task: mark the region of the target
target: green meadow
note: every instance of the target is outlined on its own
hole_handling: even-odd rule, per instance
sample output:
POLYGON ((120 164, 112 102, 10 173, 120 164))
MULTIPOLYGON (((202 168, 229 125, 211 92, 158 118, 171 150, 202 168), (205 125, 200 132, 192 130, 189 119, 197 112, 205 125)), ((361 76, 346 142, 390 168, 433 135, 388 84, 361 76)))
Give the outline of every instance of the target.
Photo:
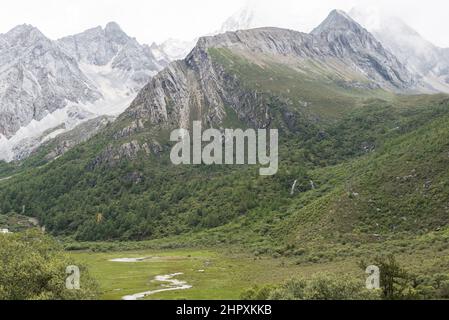
MULTIPOLYGON (((299 275, 304 275, 322 271, 331 271, 337 268, 350 269, 350 266, 345 263, 325 264, 318 268, 314 266, 299 266, 285 259, 278 260, 271 258, 255 258, 242 253, 221 253, 209 250, 172 250, 168 251, 142 251, 103 253, 82 252, 72 254, 76 260, 86 265, 90 273, 99 282, 101 293, 101 299, 118 300, 125 296, 162 288, 163 283, 154 280, 155 276, 182 273, 174 279, 187 282, 193 288, 186 290, 163 292, 148 296, 145 299, 173 299, 177 300, 208 299, 239 299, 245 290, 257 284, 276 284, 286 279, 299 275), (143 262, 113 262, 109 260, 122 258, 148 258, 143 262)), ((353 273, 358 271, 356 265, 354 265, 353 273)))
POLYGON ((395 243, 380 243, 361 246, 356 250, 349 245, 316 247, 312 249, 318 258, 314 260, 301 258, 297 256, 283 257, 272 255, 258 256, 230 248, 208 249, 139 250, 135 251, 95 252, 88 251, 69 252, 73 258, 87 267, 90 273, 100 286, 100 298, 106 300, 119 300, 125 296, 164 288, 165 283, 154 280, 156 276, 183 273, 173 278, 190 284, 192 289, 162 292, 145 297, 145 299, 164 300, 203 300, 207 299, 222 300, 240 299, 245 291, 256 286, 278 285, 290 279, 303 277, 310 278, 313 274, 325 273, 337 276, 350 276, 363 284, 367 276, 358 265, 362 259, 367 261, 378 253, 387 250, 393 252, 402 266, 412 273, 429 275, 426 282, 430 283, 433 276, 446 269, 449 263, 449 248, 441 245, 443 240, 439 236, 432 239, 420 240, 421 246, 414 241, 410 241, 410 245, 395 243), (146 258, 140 262, 114 262, 109 260, 125 258, 146 258), (434 243, 438 250, 433 250, 430 243, 434 243))

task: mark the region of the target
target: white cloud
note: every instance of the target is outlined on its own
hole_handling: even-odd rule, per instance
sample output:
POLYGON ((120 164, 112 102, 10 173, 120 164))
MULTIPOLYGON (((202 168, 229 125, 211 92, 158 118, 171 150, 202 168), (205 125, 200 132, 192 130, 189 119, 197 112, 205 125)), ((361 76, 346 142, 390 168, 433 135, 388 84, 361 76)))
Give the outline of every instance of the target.
MULTIPOLYGON (((142 42, 149 43, 153 41, 161 42, 168 38, 178 38, 188 40, 218 29, 223 21, 245 4, 247 0, 163 0, 38 0, 13 0, 2 2, 2 9, 0 13, 0 32, 5 32, 18 24, 27 23, 33 24, 52 39, 79 32, 98 25, 104 25, 110 21, 117 21, 127 33, 138 38, 142 42)), ((252 0, 272 26, 294 27, 303 31, 309 31, 326 17, 330 10, 336 8, 348 11, 354 6, 374 4, 399 16, 429 40, 438 45, 449 47, 449 37, 446 32, 449 28, 449 20, 446 15, 449 10, 449 2, 445 0, 323 0, 252 0)))

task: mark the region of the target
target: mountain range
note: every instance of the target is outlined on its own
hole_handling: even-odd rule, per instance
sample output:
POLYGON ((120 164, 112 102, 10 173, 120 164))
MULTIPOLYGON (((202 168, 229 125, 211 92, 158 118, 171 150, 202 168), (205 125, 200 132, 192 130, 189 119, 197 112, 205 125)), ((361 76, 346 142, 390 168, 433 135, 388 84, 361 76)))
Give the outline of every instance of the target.
MULTIPOLYGON (((28 25, 19 26, 0 37, 0 95, 2 100, 0 112, 0 158, 7 161, 20 160, 29 157, 37 148, 60 134, 71 130, 81 123, 100 116, 108 116, 111 121, 128 107, 141 89, 149 82, 151 78, 173 61, 185 58, 199 40, 185 41, 170 39, 160 45, 142 45, 122 31, 117 23, 111 22, 104 28, 98 27, 54 41, 47 38, 37 29, 28 25)), ((343 12, 331 16, 301 41, 311 42, 305 46, 318 46, 320 51, 314 58, 333 55, 335 59, 348 58, 344 65, 338 66, 327 63, 326 68, 342 68, 346 72, 358 66, 362 77, 377 81, 376 86, 411 92, 449 92, 449 51, 432 45, 399 19, 383 15, 378 12, 355 8, 348 15, 343 12), (332 45, 323 51, 322 44, 327 41, 332 45), (347 37, 348 43, 339 42, 340 37, 347 37), (356 26, 354 20, 361 24, 356 26)), ((245 7, 223 23, 222 28, 211 35, 252 28, 257 25, 263 25, 264 18, 254 9, 245 7)), ((99 129, 92 127, 95 132, 99 129)))
POLYGON ((253 126, 262 125, 270 119, 250 119, 254 114, 254 107, 262 103, 250 96, 242 99, 245 95, 233 79, 224 77, 225 73, 213 64, 213 54, 241 56, 261 66, 275 63, 304 74, 304 80, 308 79, 311 83, 322 81, 329 83, 339 83, 342 87, 362 89, 385 89, 395 91, 418 91, 422 89, 411 73, 370 34, 342 11, 333 11, 326 20, 310 34, 275 28, 263 28, 232 32, 201 38, 194 49, 184 61, 174 62, 152 79, 148 85, 143 88, 124 115, 131 114, 141 120, 159 124, 164 122, 187 128, 194 113, 210 126, 222 126, 226 113, 226 107, 232 108, 239 118, 249 119, 253 126))
POLYGON ((130 37, 121 29, 117 23, 111 22, 105 28, 97 27, 78 34, 54 41, 47 38, 35 27, 28 25, 19 26, 0 36, 0 95, 1 99, 0 110, 0 158, 7 161, 24 159, 43 143, 64 132, 70 131, 82 122, 101 116, 116 116, 125 110, 142 87, 159 71, 169 64, 170 60, 155 44, 151 46, 139 44, 136 39, 130 37))
MULTIPOLYGON (((242 241, 257 248, 320 239, 331 241, 338 239, 368 241, 382 237, 414 236, 448 227, 446 175, 448 98, 445 94, 422 94, 435 91, 421 77, 391 52, 370 32, 344 12, 335 10, 309 34, 287 29, 268 27, 230 32, 200 38, 185 59, 172 62, 158 73, 139 91, 126 110, 116 118, 85 122, 81 129, 65 133, 45 143, 25 161, 0 164, 0 212, 20 212, 25 206, 27 214, 38 218, 48 231, 80 240, 141 240, 188 235, 188 242, 238 243, 242 241), (269 178, 258 177, 253 166, 173 166, 169 158, 171 129, 188 128, 197 120, 206 128, 276 128, 280 131, 279 174, 269 178), (95 134, 86 134, 92 126, 101 128, 95 134)), ((120 45, 101 46, 100 54, 92 54, 83 35, 65 40, 75 53, 68 55, 75 64, 99 67, 106 63, 110 72, 122 71, 122 59, 111 59, 120 45)), ((113 43, 123 43, 123 35, 119 33, 113 43)), ((141 57, 146 51, 142 48, 133 56, 141 57)), ((107 34, 99 30, 88 34, 107 34)), ((106 29, 117 30, 115 24, 106 29)))
MULTIPOLYGON (((377 7, 358 6, 353 8, 348 14, 352 18, 359 23, 371 33, 383 46, 386 49, 396 56, 411 72, 421 79, 424 84, 431 90, 443 92, 449 92, 447 85, 448 56, 449 48, 440 48, 425 39, 416 31, 399 18, 389 14, 381 10, 377 7)), ((249 29, 266 25, 271 25, 276 26, 283 17, 274 18, 256 6, 250 5, 242 8, 232 16, 224 22, 220 31, 221 32, 249 29)), ((298 29, 297 24, 291 22, 288 18, 285 24, 294 29, 298 29)))

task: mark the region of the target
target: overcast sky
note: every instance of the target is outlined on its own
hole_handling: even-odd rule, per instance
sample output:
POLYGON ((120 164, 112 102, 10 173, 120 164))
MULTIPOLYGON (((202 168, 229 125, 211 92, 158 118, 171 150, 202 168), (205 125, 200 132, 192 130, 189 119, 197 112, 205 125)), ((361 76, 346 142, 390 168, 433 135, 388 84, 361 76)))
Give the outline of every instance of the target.
MULTIPOLYGON (((26 23, 34 25, 49 37, 54 39, 67 35, 77 33, 91 27, 105 24, 110 21, 117 21, 127 33, 144 43, 161 42, 169 38, 177 38, 187 40, 218 30, 224 20, 246 5, 248 0, 88 0, 4 0, 1 5, 0 16, 0 33, 4 33, 16 25, 26 23)), ((337 8, 348 11, 355 6, 364 6, 374 4, 399 16, 427 39, 440 46, 449 47, 449 1, 444 0, 300 0, 252 0, 259 10, 273 26, 288 27, 294 25, 301 31, 308 32, 326 17, 330 10, 337 8)))

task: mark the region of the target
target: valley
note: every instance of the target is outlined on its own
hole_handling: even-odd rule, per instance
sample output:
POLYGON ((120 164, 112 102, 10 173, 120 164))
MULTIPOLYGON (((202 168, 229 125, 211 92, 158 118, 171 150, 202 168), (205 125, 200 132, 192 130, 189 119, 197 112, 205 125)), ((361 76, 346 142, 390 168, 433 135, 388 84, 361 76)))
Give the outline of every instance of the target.
MULTIPOLYGON (((82 82, 80 101, 98 118, 75 112, 76 127, 58 127, 30 151, 10 162, 0 162, 0 228, 4 225, 13 232, 0 236, 5 256, 20 247, 40 252, 32 263, 50 264, 46 270, 57 278, 64 263, 79 264, 88 287, 78 294, 63 291, 45 292, 42 297, 127 300, 190 299, 343 299, 449 299, 449 96, 424 80, 445 66, 418 72, 397 55, 360 24, 342 10, 333 10, 310 34, 271 26, 202 37, 184 59, 167 63, 153 46, 141 45, 113 23, 52 42, 31 26, 18 27, 2 38, 23 40, 28 47, 35 48, 34 38, 45 44, 53 55, 67 59, 73 67, 69 79, 82 82), (225 157, 238 165, 218 165, 201 154, 201 128, 215 135, 214 156, 227 147, 220 133, 276 131, 276 143, 269 148, 280 160, 244 162, 233 149, 225 157), (393 292, 366 292, 366 265, 377 264, 397 278, 393 292), (200 136, 199 143, 190 140, 180 146, 190 154, 176 162, 170 155, 182 132, 200 136), (270 161, 276 166, 275 174, 264 176, 259 174, 270 161), (101 49, 90 44, 101 43, 101 49)), ((29 293, 13 286, 4 292, 0 284, 0 297, 41 298, 40 291, 29 293)), ((13 278, 15 266, 5 262, 5 274, 13 278)), ((4 133, 12 136, 17 124, 4 127, 4 133)), ((55 112, 65 112, 60 104, 55 112)))
POLYGON ((416 239, 367 245, 361 243, 356 250, 351 244, 329 245, 324 243, 318 244, 310 252, 313 257, 306 254, 274 255, 254 255, 234 246, 217 248, 165 249, 147 249, 103 252, 74 252, 70 253, 76 260, 86 265, 94 278, 100 283, 100 299, 121 300, 126 296, 141 292, 162 290, 145 297, 142 299, 168 300, 231 300, 242 299, 246 291, 255 287, 274 286, 287 280, 303 277, 308 278, 320 274, 349 275, 361 284, 365 282, 367 275, 359 266, 360 260, 372 257, 377 252, 385 252, 389 250, 396 255, 400 264, 412 272, 419 274, 429 273, 429 279, 420 279, 427 284, 433 283, 432 277, 444 271, 448 263, 449 248, 445 243, 449 234, 446 230, 444 237, 443 233, 433 235, 431 239, 416 239), (191 288, 183 290, 174 290, 164 291, 163 283, 154 280, 156 276, 183 273, 175 278, 188 284, 191 288), (111 261, 111 259, 147 257, 143 261, 120 263, 111 261), (436 251, 439 253, 434 253, 434 248, 441 248, 436 251))

